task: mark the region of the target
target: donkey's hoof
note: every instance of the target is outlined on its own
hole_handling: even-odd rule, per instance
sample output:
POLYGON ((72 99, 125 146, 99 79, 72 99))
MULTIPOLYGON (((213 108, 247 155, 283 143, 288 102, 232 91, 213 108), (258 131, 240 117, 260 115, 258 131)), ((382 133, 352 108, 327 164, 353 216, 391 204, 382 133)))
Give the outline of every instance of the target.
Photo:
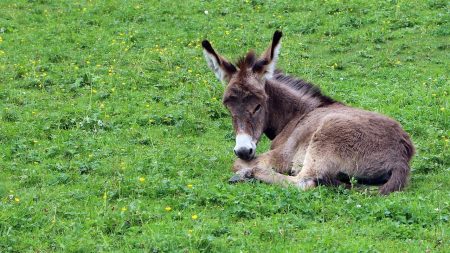
POLYGON ((245 181, 245 179, 241 177, 241 175, 236 174, 232 176, 228 181, 231 185, 232 184, 245 181))
POLYGON ((235 175, 231 177, 228 181, 231 185, 232 184, 241 182, 245 182, 250 181, 253 179, 250 177, 242 177, 241 175, 235 174, 235 175))
POLYGON ((243 169, 237 172, 230 178, 228 182, 231 183, 235 183, 247 181, 251 179, 252 177, 252 170, 250 169, 243 169))

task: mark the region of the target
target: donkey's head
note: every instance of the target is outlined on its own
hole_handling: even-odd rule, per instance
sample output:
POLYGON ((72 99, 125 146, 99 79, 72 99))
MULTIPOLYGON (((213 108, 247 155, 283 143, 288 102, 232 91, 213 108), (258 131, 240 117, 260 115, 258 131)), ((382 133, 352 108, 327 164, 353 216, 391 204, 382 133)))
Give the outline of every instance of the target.
POLYGON ((223 98, 223 102, 231 114, 236 137, 236 145, 234 149, 235 154, 241 159, 248 160, 254 158, 257 144, 266 127, 268 115, 268 106, 267 102, 268 98, 265 89, 266 80, 272 78, 275 68, 281 43, 279 42, 283 34, 279 31, 275 31, 272 42, 262 56, 258 57, 251 51, 244 57, 238 61, 237 66, 232 64, 214 50, 209 42, 206 40, 202 42, 204 52, 208 65, 213 71, 218 79, 223 82, 226 86, 223 98))

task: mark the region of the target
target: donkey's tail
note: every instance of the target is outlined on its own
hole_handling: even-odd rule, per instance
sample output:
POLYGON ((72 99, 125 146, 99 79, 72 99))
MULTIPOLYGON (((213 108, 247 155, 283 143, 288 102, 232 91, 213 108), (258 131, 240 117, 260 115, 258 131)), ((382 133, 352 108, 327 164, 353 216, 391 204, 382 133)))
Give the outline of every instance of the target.
POLYGON ((405 186, 407 184, 410 172, 410 169, 406 161, 403 163, 398 163, 395 167, 394 165, 391 172, 391 176, 387 182, 379 188, 379 192, 383 195, 387 195, 394 191, 401 191, 405 186))

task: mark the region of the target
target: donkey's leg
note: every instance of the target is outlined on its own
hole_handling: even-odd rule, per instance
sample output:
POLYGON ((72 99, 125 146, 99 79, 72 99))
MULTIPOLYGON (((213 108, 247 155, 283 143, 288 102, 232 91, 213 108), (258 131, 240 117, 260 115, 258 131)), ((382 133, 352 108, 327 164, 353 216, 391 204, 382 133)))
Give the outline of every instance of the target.
POLYGON ((233 165, 232 167, 232 171, 236 173, 237 172, 241 170, 252 166, 252 161, 246 161, 238 158, 238 159, 235 160, 233 165))
POLYGON ((339 185, 341 184, 337 177, 338 172, 336 163, 337 159, 334 159, 333 154, 322 150, 313 144, 308 148, 303 165, 302 169, 296 177, 298 187, 304 190, 316 187, 318 183, 329 185, 339 185))
POLYGON ((254 178, 263 182, 271 184, 276 184, 287 187, 287 186, 291 185, 295 186, 297 182, 298 181, 296 177, 281 174, 275 171, 270 168, 266 168, 258 166, 254 168, 253 167, 252 173, 253 171, 253 178, 254 178))
POLYGON ((274 149, 276 150, 271 150, 265 153, 258 157, 254 166, 255 167, 257 166, 266 169, 274 170, 276 172, 283 174, 290 174, 291 170, 291 156, 288 154, 282 149, 274 149))
POLYGON ((284 175, 277 172, 277 171, 273 169, 279 167, 278 160, 273 155, 275 154, 272 152, 268 152, 250 161, 239 160, 241 159, 236 160, 233 167, 233 171, 236 173, 230 180, 232 183, 241 181, 245 181, 250 178, 254 178, 261 181, 268 183, 280 184, 286 186, 291 183, 291 184, 295 184, 295 177, 284 175))
POLYGON ((232 167, 232 172, 237 172, 245 168, 252 168, 258 165, 275 170, 277 172, 284 174, 290 174, 291 170, 291 163, 288 157, 282 153, 278 150, 272 150, 260 155, 253 160, 247 161, 240 159, 236 159, 232 167))
POLYGON ((271 184, 278 184, 283 186, 287 186, 290 184, 295 184, 296 182, 295 177, 282 174, 280 173, 285 173, 287 174, 290 170, 289 165, 290 161, 286 159, 283 159, 282 153, 278 152, 278 150, 272 150, 260 156, 256 162, 256 166, 253 167, 253 177, 258 180, 271 184))
POLYGON ((306 164, 296 177, 295 175, 296 181, 296 185, 303 190, 305 190, 316 187, 318 183, 318 182, 322 181, 324 176, 322 172, 323 170, 322 166, 318 166, 317 162, 316 164, 312 165, 310 164, 306 164))

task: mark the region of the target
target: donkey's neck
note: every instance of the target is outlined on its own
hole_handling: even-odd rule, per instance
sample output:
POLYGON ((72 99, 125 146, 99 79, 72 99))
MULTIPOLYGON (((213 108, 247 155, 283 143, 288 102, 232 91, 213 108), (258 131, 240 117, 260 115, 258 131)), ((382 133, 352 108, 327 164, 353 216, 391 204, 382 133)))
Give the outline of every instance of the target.
POLYGON ((264 132, 269 139, 274 139, 288 124, 294 120, 300 120, 305 115, 315 109, 323 105, 323 102, 317 97, 311 96, 306 93, 302 94, 302 92, 286 85, 286 84, 274 79, 266 80, 265 89, 268 96, 268 113, 265 130, 264 132))

